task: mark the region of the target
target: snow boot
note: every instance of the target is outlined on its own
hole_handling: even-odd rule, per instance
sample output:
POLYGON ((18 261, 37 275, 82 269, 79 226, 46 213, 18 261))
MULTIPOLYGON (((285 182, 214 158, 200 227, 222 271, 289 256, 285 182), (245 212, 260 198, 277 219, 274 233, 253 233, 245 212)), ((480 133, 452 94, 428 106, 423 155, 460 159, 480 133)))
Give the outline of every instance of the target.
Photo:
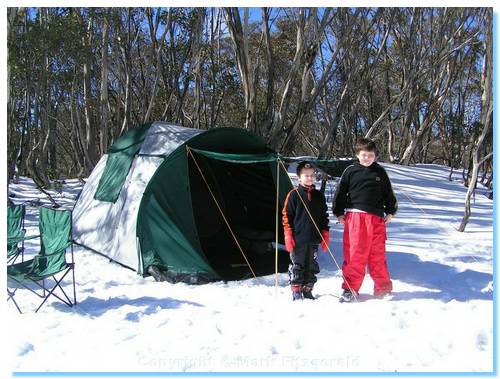
POLYGON ((316 300, 312 293, 312 287, 304 286, 302 290, 302 295, 304 299, 316 300))
POLYGON ((347 302, 352 302, 355 300, 355 296, 354 293, 349 290, 345 289, 339 299, 339 302, 344 303, 344 302, 349 303, 347 302))
POLYGON ((302 295, 300 285, 291 285, 292 295, 292 297, 293 301, 298 300, 302 300, 302 295))
POLYGON ((388 300, 392 299, 393 296, 391 292, 382 292, 384 293, 375 294, 374 297, 375 299, 379 299, 384 300, 382 299, 388 300))

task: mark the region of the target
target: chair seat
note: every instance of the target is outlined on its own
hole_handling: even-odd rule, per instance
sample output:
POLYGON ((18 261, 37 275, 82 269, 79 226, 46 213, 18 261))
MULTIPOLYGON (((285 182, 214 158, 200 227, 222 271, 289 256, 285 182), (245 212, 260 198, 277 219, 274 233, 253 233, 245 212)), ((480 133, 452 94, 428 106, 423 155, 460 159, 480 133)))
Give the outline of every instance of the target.
POLYGON ((17 279, 21 279, 24 278, 25 274, 29 272, 32 268, 33 263, 34 259, 30 259, 23 262, 21 262, 8 266, 7 267, 7 275, 11 277, 13 277, 17 279))
POLYGON ((19 264, 29 263, 30 264, 22 267, 18 267, 8 266, 8 276, 20 281, 32 280, 37 281, 45 279, 59 273, 59 272, 63 271, 67 268, 74 267, 74 263, 65 263, 61 269, 47 272, 42 275, 40 274, 30 273, 32 268, 33 260, 21 262, 19 264))
POLYGON ((17 236, 11 236, 7 238, 7 240, 9 244, 29 240, 40 237, 40 235, 31 235, 27 236, 25 235, 25 231, 23 231, 23 233, 17 236))

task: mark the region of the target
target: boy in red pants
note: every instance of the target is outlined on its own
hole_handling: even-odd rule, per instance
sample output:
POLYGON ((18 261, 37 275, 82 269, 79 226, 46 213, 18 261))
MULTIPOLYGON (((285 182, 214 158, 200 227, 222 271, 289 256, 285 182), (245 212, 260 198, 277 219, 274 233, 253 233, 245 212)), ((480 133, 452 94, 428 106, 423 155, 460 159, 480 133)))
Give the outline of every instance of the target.
POLYGON ((282 210, 286 249, 290 252, 291 264, 289 271, 293 300, 310 299, 315 299, 311 292, 317 279, 315 275, 320 272, 316 257, 319 243, 325 251, 329 240, 329 221, 326 200, 323 194, 314 188, 315 170, 312 164, 308 162, 300 162, 297 167, 297 173, 299 180, 299 186, 288 193, 282 210))
POLYGON ((392 292, 392 284, 387 267, 385 246, 386 234, 386 224, 390 222, 397 209, 397 201, 392 189, 391 183, 384 168, 375 162, 377 154, 376 145, 371 139, 361 138, 355 144, 355 152, 359 162, 347 167, 343 174, 334 196, 332 209, 339 222, 344 225, 343 246, 343 263, 342 268, 344 280, 342 287, 344 291, 340 298, 340 302, 350 302, 356 297, 364 279, 366 266, 374 282, 374 295, 380 298, 392 292))

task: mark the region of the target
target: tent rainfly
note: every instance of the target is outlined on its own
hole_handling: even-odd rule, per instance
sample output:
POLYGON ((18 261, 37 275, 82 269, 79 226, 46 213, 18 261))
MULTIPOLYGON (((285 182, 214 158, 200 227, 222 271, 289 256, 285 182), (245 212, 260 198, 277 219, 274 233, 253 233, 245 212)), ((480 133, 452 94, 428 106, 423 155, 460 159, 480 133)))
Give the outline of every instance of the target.
MULTIPOLYGON (((280 165, 278 155, 266 146, 261 139, 243 129, 231 128, 218 128, 206 131, 160 122, 154 122, 130 130, 119 138, 97 164, 84 186, 73 212, 73 238, 76 243, 105 256, 145 276, 152 275, 158 280, 167 280, 173 282, 203 283, 215 280, 233 280, 275 273, 275 256, 276 222, 278 222, 278 243, 282 244, 284 239, 280 217, 276 218, 276 197, 278 192, 279 210, 283 205, 285 196, 292 187, 289 177, 280 165)), ((278 251, 279 272, 286 271, 288 263, 287 254, 283 249, 278 251)))

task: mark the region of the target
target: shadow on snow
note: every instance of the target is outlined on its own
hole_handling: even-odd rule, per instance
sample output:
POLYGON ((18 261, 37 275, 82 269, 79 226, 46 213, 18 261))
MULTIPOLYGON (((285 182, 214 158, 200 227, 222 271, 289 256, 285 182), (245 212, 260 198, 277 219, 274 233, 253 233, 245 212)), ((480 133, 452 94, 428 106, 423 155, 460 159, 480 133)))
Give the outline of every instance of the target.
POLYGON ((432 299, 446 301, 455 300, 459 301, 478 300, 492 300, 493 296, 492 292, 484 289, 492 282, 493 278, 491 274, 475 271, 469 269, 459 272, 453 267, 434 262, 420 260, 418 256, 414 254, 406 253, 388 252, 387 259, 390 273, 392 279, 397 280, 430 289, 435 291, 399 292, 395 292, 392 300, 408 300, 417 298, 424 299, 432 299))
MULTIPOLYGON (((185 305, 197 307, 203 307, 203 305, 198 303, 184 300, 180 300, 169 298, 158 298, 149 296, 145 296, 133 299, 125 297, 119 297, 107 299, 102 299, 90 296, 77 304, 76 308, 74 308, 75 312, 82 315, 89 315, 93 317, 98 317, 109 311, 117 309, 126 306, 136 307, 141 309, 127 313, 125 317, 128 321, 138 321, 142 315, 148 315, 156 313, 161 310, 168 309, 176 309, 185 305), (141 307, 147 307, 144 309, 141 307)), ((69 308, 57 302, 54 306, 61 311, 72 312, 71 308, 69 308)))

